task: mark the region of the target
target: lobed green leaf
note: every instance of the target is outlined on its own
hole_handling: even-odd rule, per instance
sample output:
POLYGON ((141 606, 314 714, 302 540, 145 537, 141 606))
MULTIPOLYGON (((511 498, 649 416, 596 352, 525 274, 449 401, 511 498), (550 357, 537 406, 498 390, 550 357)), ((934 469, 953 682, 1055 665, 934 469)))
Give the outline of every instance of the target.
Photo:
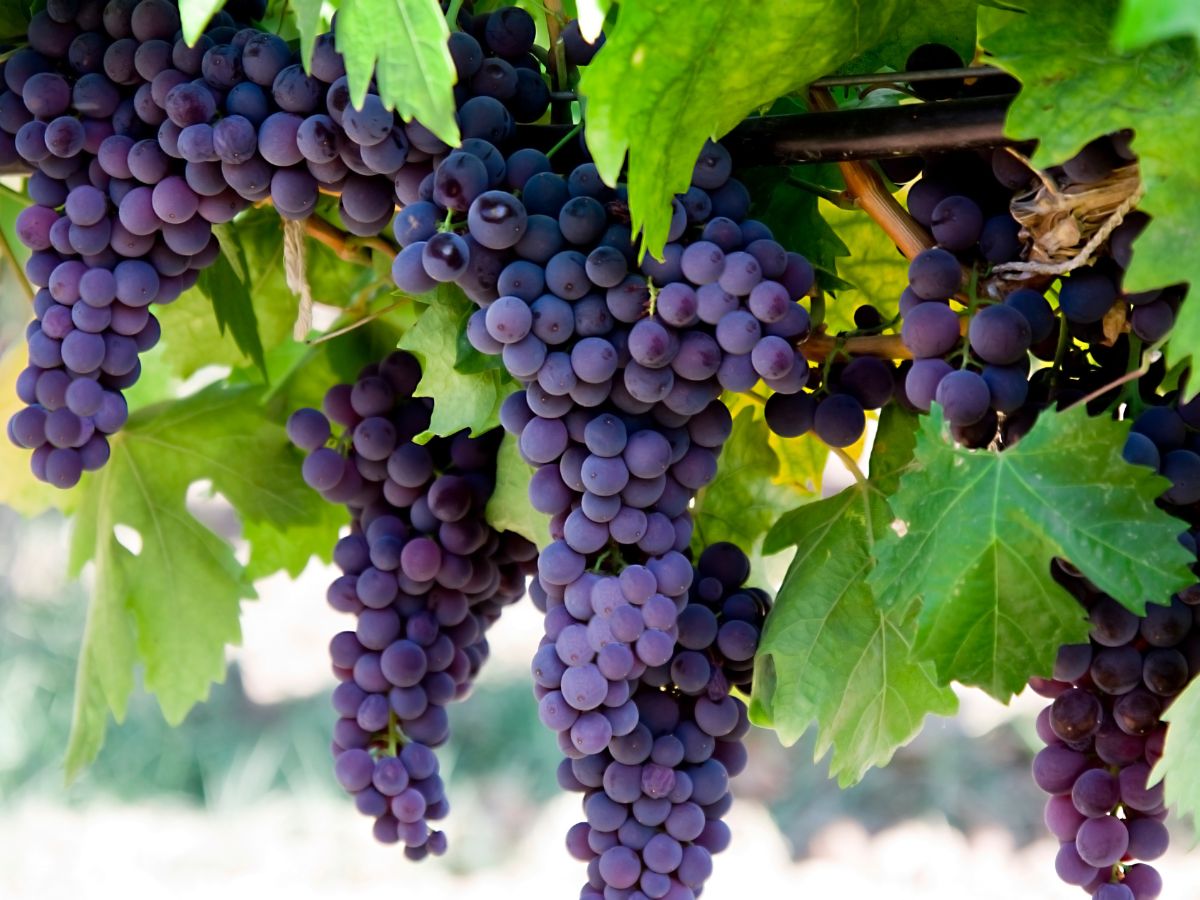
POLYGON ((893 474, 912 454, 913 416, 886 415, 871 462, 880 475, 827 499, 797 509, 780 520, 767 538, 768 551, 795 545, 796 552, 768 618, 758 652, 751 712, 756 722, 775 728, 784 744, 795 743, 815 719, 818 731, 814 757, 819 760, 832 749, 829 773, 845 786, 858 782, 870 767, 886 765, 897 748, 914 738, 927 714, 951 715, 957 707, 954 692, 937 684, 933 666, 910 657, 916 627, 915 608, 883 610, 876 605, 867 577, 872 568, 872 545, 886 532, 890 518, 885 490, 894 485, 893 474))
POLYGON ((586 99, 587 143, 603 179, 615 184, 627 155, 631 224, 635 234, 641 232, 643 249, 659 255, 668 235, 672 195, 687 190, 695 160, 706 139, 722 136, 752 112, 781 95, 804 86, 876 44, 908 2, 884 0, 867 7, 830 0, 795 0, 766 4, 743 0, 715 0, 701 4, 684 4, 670 0, 624 0, 604 48, 581 76, 580 91, 586 99))
POLYGON ((1030 676, 1050 672, 1058 645, 1086 640, 1087 626, 1081 606, 1050 577, 1054 557, 1068 558, 1095 585, 1141 615, 1148 598, 1168 596, 1195 580, 1188 569, 1188 554, 1176 539, 1184 525, 1153 503, 1167 482, 1146 468, 1128 465, 1120 455, 1129 425, 1102 418, 1090 418, 1081 406, 1058 414, 1046 413, 1020 444, 1003 452, 966 450, 947 441, 942 413, 937 409, 923 421, 913 466, 902 476, 891 502, 896 519, 879 545, 870 582, 884 610, 907 610, 921 600, 916 653, 935 663, 940 682, 957 681, 982 688, 1002 701, 1021 689, 1030 676))
POLYGON ((69 778, 93 760, 102 743, 107 711, 121 721, 131 692, 135 667, 143 667, 145 688, 156 694, 166 719, 173 724, 180 722, 194 703, 207 697, 210 684, 224 677, 226 644, 238 641, 240 600, 255 597, 252 585, 229 544, 194 517, 187 507, 188 488, 197 481, 207 481, 234 506, 244 521, 268 523, 282 529, 312 520, 322 501, 299 480, 298 456, 288 445, 283 429, 263 419, 257 390, 214 387, 185 399, 142 410, 111 440, 112 456, 106 467, 87 476, 80 489, 69 564, 75 574, 90 560, 94 565, 95 583, 79 664, 73 728, 65 757, 69 778))

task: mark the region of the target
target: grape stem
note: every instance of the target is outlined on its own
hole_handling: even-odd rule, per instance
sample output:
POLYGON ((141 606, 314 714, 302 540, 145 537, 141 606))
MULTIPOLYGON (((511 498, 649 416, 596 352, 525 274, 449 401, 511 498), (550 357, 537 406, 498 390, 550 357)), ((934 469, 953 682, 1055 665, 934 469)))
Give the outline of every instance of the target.
POLYGON ((459 13, 463 4, 463 0, 451 0, 451 1, 446 13, 446 18, 449 26, 452 31, 459 31, 458 22, 459 13))
POLYGON ((406 296, 380 309, 353 320, 348 324, 323 334, 319 337, 307 341, 307 345, 314 346, 348 333, 379 318, 389 312, 407 304, 411 298, 406 296))
POLYGON ((395 249, 384 239, 377 237, 360 237, 351 236, 318 217, 311 217, 305 220, 305 230, 308 235, 334 251, 341 260, 369 267, 371 263, 370 255, 366 250, 373 250, 391 255, 395 255, 395 249))
POLYGON ((553 147, 551 147, 546 153, 547 158, 551 158, 577 135, 582 129, 582 123, 574 125, 553 147))
MULTIPOLYGON (((551 52, 548 61, 552 84, 555 91, 561 92, 569 88, 569 69, 565 53, 565 46, 561 39, 561 29, 566 20, 563 12, 561 0, 545 0, 544 5, 548 38, 551 52)), ((552 120, 561 123, 570 123, 570 102, 552 100, 552 120)))
POLYGON ((800 343, 798 347, 809 361, 822 362, 832 354, 836 353, 851 356, 866 356, 889 360, 904 360, 913 358, 911 352, 905 347, 898 334, 864 335, 841 340, 836 336, 825 333, 816 333, 800 343))
POLYGON ((1159 358, 1162 345, 1166 343, 1167 338, 1164 338, 1145 349, 1139 366, 1073 402, 1067 409, 1089 403, 1117 387, 1136 380, 1148 373, 1152 364, 1159 358))
MULTIPOLYGON (((886 188, 876 171, 867 163, 860 161, 847 161, 837 163, 847 186, 847 193, 884 231, 909 260, 934 245, 930 237, 886 188)), ((809 92, 810 105, 814 111, 828 112, 837 111, 837 105, 828 89, 823 87, 812 87, 809 92)))
POLYGON ((787 183, 797 188, 808 192, 842 209, 851 210, 856 208, 855 202, 847 191, 838 191, 808 182, 793 175, 788 175, 787 183))

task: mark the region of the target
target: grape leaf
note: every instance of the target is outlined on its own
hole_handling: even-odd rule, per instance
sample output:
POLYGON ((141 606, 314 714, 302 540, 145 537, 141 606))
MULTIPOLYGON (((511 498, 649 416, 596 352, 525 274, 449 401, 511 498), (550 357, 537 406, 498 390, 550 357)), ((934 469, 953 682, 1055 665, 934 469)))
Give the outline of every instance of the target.
POLYGON ((323 13, 325 0, 290 0, 290 6, 300 39, 300 46, 301 58, 307 70, 310 64, 316 37, 324 30, 326 23, 323 13))
POLYGON ((761 558, 762 539, 781 514, 814 495, 803 488, 810 483, 819 484, 819 473, 812 473, 802 481, 779 482, 780 460, 769 440, 770 433, 761 414, 761 407, 742 400, 733 422, 733 430, 719 457, 716 479, 698 493, 692 513, 694 523, 693 546, 697 553, 704 547, 720 541, 733 541, 755 560, 761 558))
POLYGON ((642 248, 660 254, 668 233, 672 195, 687 190, 694 162, 706 139, 723 135, 753 111, 782 94, 801 87, 876 44, 900 11, 911 5, 901 0, 886 0, 866 6, 830 0, 803 0, 766 6, 751 0, 716 0, 698 5, 668 0, 624 0, 604 48, 582 75, 579 92, 586 98, 587 144, 605 181, 615 183, 627 154, 632 227, 642 235, 642 248))
POLYGON ((550 542, 549 527, 550 517, 534 509, 529 500, 530 479, 534 470, 521 456, 516 438, 510 434, 505 434, 498 450, 496 464, 496 485, 485 512, 488 523, 499 531, 511 531, 521 535, 539 547, 543 547, 550 542))
POLYGON ((281 528, 311 520, 322 501, 299 480, 298 454, 288 446, 283 429, 262 419, 257 390, 211 388, 188 398, 139 411, 112 441, 112 457, 104 469, 86 476, 80 490, 69 564, 74 575, 90 560, 95 568, 95 585, 79 660, 74 716, 65 762, 69 778, 93 760, 103 741, 107 711, 121 722, 133 687, 135 666, 143 666, 145 687, 156 694, 167 721, 178 724, 194 703, 207 697, 210 683, 224 678, 226 644, 239 640, 239 601, 255 597, 253 588, 228 543, 188 513, 185 496, 191 483, 208 479, 246 521, 269 522, 281 528), (134 551, 126 548, 131 530, 134 551))
POLYGON ((1114 43, 1118 50, 1125 51, 1141 48, 1160 40, 1190 35, 1200 39, 1200 8, 1191 0, 1122 0, 1113 33, 1114 43))
POLYGON ((890 503, 897 519, 876 549, 877 565, 869 579, 883 608, 905 610, 922 598, 916 654, 935 663, 940 680, 979 686, 1002 701, 1023 687, 1029 676, 1050 672, 1058 645, 1086 639, 1087 625, 1077 601, 1050 578, 1051 560, 1058 555, 1071 561, 1091 582, 1141 615, 1147 598, 1168 596, 1195 580, 1187 568, 1188 554, 1175 539, 1184 525, 1153 504, 1167 482, 1146 468, 1127 465, 1120 455, 1129 425, 1089 416, 1083 407, 1044 416, 1022 442, 1003 453, 965 450, 948 442, 942 414, 936 409, 922 424, 914 467, 904 475, 890 503))
POLYGON ((17 43, 26 40, 29 19, 29 3, 12 3, 10 4, 0 4, 0 37, 12 39, 12 43, 17 43))
POLYGON ((1152 784, 1165 777, 1165 800, 1180 817, 1190 818, 1194 827, 1200 824, 1200 762, 1195 751, 1196 739, 1200 732, 1200 679, 1195 679, 1172 703, 1162 718, 1170 723, 1167 731, 1163 757, 1155 767, 1151 779, 1152 784))
POLYGON ((183 36, 189 46, 194 45, 209 23, 212 18, 225 4, 226 0, 179 0, 179 11, 183 36))
POLYGON ((888 68, 902 71, 911 52, 919 46, 926 44, 940 44, 952 48, 967 65, 974 56, 978 2, 974 0, 923 0, 913 6, 907 15, 899 17, 880 43, 855 60, 846 69, 852 72, 873 72, 888 68))
POLYGON ((576 0, 576 4, 581 34, 587 40, 594 42, 601 33, 608 10, 612 4, 612 0, 576 0))
POLYGON ((348 512, 342 507, 322 502, 305 521, 281 528, 268 522, 250 521, 243 523, 243 538, 250 544, 250 554, 245 570, 247 579, 252 582, 280 571, 286 572, 293 579, 300 575, 314 556, 323 562, 330 561, 339 530, 348 523, 348 512))
POLYGON ((454 366, 458 350, 459 325, 470 302, 458 289, 442 285, 433 301, 420 315, 415 325, 404 334, 398 346, 419 356, 422 365, 423 377, 416 391, 417 396, 436 398, 429 430, 417 438, 422 441, 434 436, 447 436, 466 428, 473 434, 480 434, 497 425, 500 405, 511 389, 513 383, 495 368, 464 374, 454 366))
POLYGON ((258 322, 248 283, 252 275, 234 225, 218 231, 221 238, 222 252, 213 263, 202 271, 197 282, 197 288, 211 303, 219 331, 223 336, 227 329, 240 350, 266 375, 266 367, 258 322), (237 263, 237 270, 230 262, 237 263))
POLYGON ((814 753, 818 761, 831 749, 830 774, 845 787, 858 781, 870 767, 887 764, 896 749, 916 736, 927 713, 951 715, 957 706, 953 691, 936 683, 932 665, 911 658, 916 608, 884 610, 877 608, 866 578, 872 566, 872 544, 886 533, 890 515, 884 490, 894 485, 894 473, 912 455, 914 426, 911 414, 885 416, 872 459, 873 477, 830 498, 793 510, 772 528, 764 548, 770 552, 794 545, 797 549, 767 621, 757 656, 751 714, 757 723, 774 728, 785 745, 795 743, 815 719, 819 731, 814 753))
POLYGON ((453 91, 456 75, 448 47, 449 29, 437 0, 353 0, 340 9, 336 20, 335 37, 337 49, 344 55, 352 102, 357 106, 362 103, 373 75, 376 80, 381 100, 407 120, 414 118, 448 144, 457 145, 461 139, 456 120, 453 91))
POLYGON ((835 333, 854 329, 853 310, 864 304, 874 306, 886 321, 898 315, 900 294, 907 285, 908 262, 867 213, 859 209, 843 209, 823 199, 819 203, 820 214, 842 245, 850 249, 836 260, 836 273, 849 287, 832 289, 833 297, 827 304, 825 321, 830 331, 835 333))
MULTIPOLYGON (((1200 256, 1178 250, 1191 244, 1200 220, 1200 73, 1194 41, 1160 43, 1139 52, 1122 54, 1111 48, 1111 28, 1118 0, 1098 0, 1084 16, 1071 0, 1042 0, 1009 24, 986 36, 983 41, 993 60, 1021 80, 1022 88, 1009 110, 1005 132, 1017 139, 1036 138, 1039 142, 1033 161, 1041 167, 1065 161, 1096 136, 1131 127, 1146 195, 1138 206, 1155 219, 1135 243, 1134 259, 1123 281, 1128 291, 1141 291, 1183 282, 1200 283, 1200 256), (1068 53, 1061 36, 1071 35, 1068 53)), ((1200 304, 1193 298, 1183 302, 1166 355, 1172 365, 1188 361, 1200 345, 1200 304)))

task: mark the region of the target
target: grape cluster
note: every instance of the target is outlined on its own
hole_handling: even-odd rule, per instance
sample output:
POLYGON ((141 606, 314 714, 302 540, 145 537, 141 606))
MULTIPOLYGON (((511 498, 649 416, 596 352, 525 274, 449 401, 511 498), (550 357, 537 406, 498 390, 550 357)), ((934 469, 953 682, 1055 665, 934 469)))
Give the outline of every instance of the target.
MULTIPOLYGON (((916 256, 909 267, 909 284, 901 296, 902 340, 915 359, 905 376, 904 400, 921 410, 938 401, 959 438, 969 444, 987 443, 996 433, 1001 415, 1016 420, 1018 437, 1038 410, 1050 404, 1064 405, 1087 393, 1093 370, 1114 367, 1087 360, 1088 344, 1096 357, 1127 355, 1129 335, 1115 336, 1124 320, 1133 336, 1151 343, 1169 333, 1183 291, 1179 288, 1130 294, 1121 288, 1123 274, 1132 259, 1131 243, 1149 221, 1143 213, 1131 212, 1113 232, 1100 255, 1060 278, 1056 309, 1044 296, 1053 279, 1043 277, 1021 287, 1005 286, 1003 299, 965 298, 964 291, 980 294, 966 277, 973 273, 986 276, 992 267, 1022 258, 1028 236, 1007 208, 1015 193, 1018 197, 1038 185, 1026 164, 1001 148, 993 153, 988 166, 974 154, 955 154, 930 163, 908 194, 908 207, 915 220, 928 227, 939 245, 916 256), (966 322, 949 304, 956 299, 971 303, 966 322), (1031 358, 1055 365, 1031 371, 1031 358)), ((1098 139, 1062 166, 1042 174, 1062 188, 1092 185, 1135 163, 1126 133, 1098 139)))
POLYGON ((486 524, 483 513, 493 489, 497 432, 471 439, 465 432, 419 445, 412 440, 430 424, 431 401, 411 398, 421 374, 416 360, 398 351, 379 364, 365 367, 353 385, 337 385, 326 394, 323 411, 298 409, 287 422, 290 440, 307 453, 302 472, 307 483, 332 502, 346 504, 351 514, 351 532, 336 543, 333 556, 343 574, 330 585, 327 596, 332 608, 356 616, 356 628, 336 634, 329 647, 338 684, 331 702, 340 717, 334 728, 335 775, 362 813, 375 817, 375 837, 384 843, 404 842, 406 855, 415 860, 445 851, 446 836, 428 825, 445 817, 449 809, 434 750, 448 739, 447 704, 466 697, 488 652, 486 633, 505 607, 523 596, 537 548, 514 533, 498 533, 486 524), (345 430, 334 436, 331 423, 345 430))
MULTIPOLYGON (((1091 627, 1089 643, 1060 647, 1052 679, 1034 679, 1033 688, 1054 701, 1038 718, 1038 734, 1047 745, 1033 761, 1033 778, 1050 795, 1045 812, 1046 827, 1062 842, 1055 864, 1060 878, 1104 900, 1155 900, 1162 890, 1162 880, 1150 862, 1162 856, 1169 843, 1162 783, 1151 782, 1151 769, 1161 757, 1167 729, 1161 715, 1200 669, 1200 584, 1172 598, 1169 605, 1149 604, 1141 618, 1099 591, 1066 562, 1056 560, 1054 576, 1086 606, 1091 627)), ((1152 406, 1135 419, 1124 453, 1131 463, 1159 468, 1173 482, 1160 501, 1174 512, 1189 514, 1200 499, 1200 458, 1193 450, 1200 445, 1200 401, 1179 408, 1152 406)), ((1196 555, 1196 531, 1183 532, 1181 542, 1196 555)))
POLYGON ((161 333, 150 304, 170 302, 195 283, 198 272, 220 253, 208 220, 198 214, 199 200, 180 176, 169 176, 170 164, 144 115, 162 121, 170 87, 192 78, 171 66, 199 67, 199 58, 178 39, 178 9, 166 1, 52 3, 32 18, 28 44, 2 63, 4 90, 0 95, 0 165, 34 169, 27 186, 34 204, 21 212, 16 223, 17 237, 33 252, 25 271, 36 291, 35 318, 27 332, 30 366, 18 377, 18 395, 28 405, 9 422, 9 437, 32 452, 32 468, 37 477, 63 488, 76 484, 83 471, 101 467, 110 454, 108 438, 124 424, 128 411, 122 392, 139 379, 139 354, 155 346, 161 333), (154 78, 167 69, 179 77, 173 84, 154 78))
POLYGON ((727 848, 731 834, 722 819, 730 807, 729 781, 745 768, 747 756, 741 741, 750 727, 744 703, 731 690, 749 691, 755 650, 771 598, 763 591, 744 587, 750 562, 736 546, 723 542, 706 548, 694 569, 680 557, 624 569, 619 576, 593 576, 573 586, 562 600, 548 599, 545 637, 532 665, 541 721, 557 732, 566 757, 558 770, 562 788, 583 793, 584 820, 567 832, 567 848, 573 856, 589 865, 583 900, 598 900, 617 891, 638 891, 648 898, 685 898, 699 893, 712 870, 712 855, 727 848), (652 648, 643 648, 644 637, 659 634, 652 648), (677 596, 655 592, 665 586, 677 596))
MULTIPOLYGON (((139 354, 154 346, 161 333, 149 305, 174 301, 221 252, 211 226, 228 222, 252 203, 269 200, 285 219, 309 217, 322 191, 339 195, 341 219, 352 234, 374 235, 387 227, 399 198, 406 203, 449 148, 418 122, 402 123, 372 91, 357 110, 351 105, 344 65, 331 33, 317 37, 309 72, 284 40, 218 13, 194 47, 182 41, 178 8, 168 0, 85 0, 49 6, 31 21, 28 46, 1 63, 5 89, 0 98, 0 168, 33 169, 28 188, 35 205, 20 213, 17 235, 33 252, 25 273, 38 290, 28 337, 30 363, 17 384, 26 405, 9 423, 9 437, 31 451, 36 476, 65 489, 108 460, 108 437, 122 426, 128 415, 122 392, 140 376, 139 354)), ((551 98, 532 48, 534 21, 520 9, 503 9, 487 15, 462 17, 485 41, 489 54, 469 32, 455 32, 449 44, 461 77, 456 92, 465 149, 497 154, 490 142, 509 137, 514 121, 531 121, 543 115, 551 98)), ((242 3, 239 12, 259 16, 261 3, 242 3)), ((573 54, 586 56, 591 45, 575 40, 573 54)))

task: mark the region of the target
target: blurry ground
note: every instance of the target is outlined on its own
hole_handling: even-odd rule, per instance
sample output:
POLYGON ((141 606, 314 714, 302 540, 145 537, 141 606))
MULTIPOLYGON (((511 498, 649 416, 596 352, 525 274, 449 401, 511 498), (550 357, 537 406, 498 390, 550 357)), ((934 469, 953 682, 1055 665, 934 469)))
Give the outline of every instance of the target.
MULTIPOLYGON (((329 765, 326 642, 343 621, 322 604, 328 573, 313 565, 297 583, 277 578, 259 585, 263 600, 245 607, 245 648, 234 652, 230 679, 178 729, 168 729, 148 698, 136 699, 125 726, 111 728, 101 758, 75 785, 63 786, 61 769, 86 592, 63 578, 66 534, 53 516, 27 524, 0 508, 0 900, 207 900, 338 899, 397 889, 409 898, 568 900, 576 895, 583 871, 562 849, 562 834, 578 818, 578 798, 559 795, 552 775, 558 758, 552 737, 539 725, 527 682, 527 661, 539 635, 536 613, 528 606, 510 611, 493 632, 493 655, 474 701, 452 711, 456 739, 441 755, 451 781, 450 854, 442 860, 413 866, 394 848, 375 846, 367 824, 333 785, 329 765)), ((1041 796, 1027 778, 1038 698, 1024 698, 1007 709, 971 693, 958 720, 933 720, 915 743, 852 791, 840 792, 811 761, 811 742, 784 750, 769 732, 751 735, 751 768, 737 781, 733 847, 720 858, 705 897, 739 899, 748 890, 764 896, 856 900, 1064 900, 1085 895, 1056 881, 1053 871, 1054 846, 1040 831, 1041 796)), ((1177 849, 1160 866, 1167 880, 1163 900, 1191 900, 1200 894, 1200 855, 1183 856, 1189 838, 1177 827, 1177 849)))

